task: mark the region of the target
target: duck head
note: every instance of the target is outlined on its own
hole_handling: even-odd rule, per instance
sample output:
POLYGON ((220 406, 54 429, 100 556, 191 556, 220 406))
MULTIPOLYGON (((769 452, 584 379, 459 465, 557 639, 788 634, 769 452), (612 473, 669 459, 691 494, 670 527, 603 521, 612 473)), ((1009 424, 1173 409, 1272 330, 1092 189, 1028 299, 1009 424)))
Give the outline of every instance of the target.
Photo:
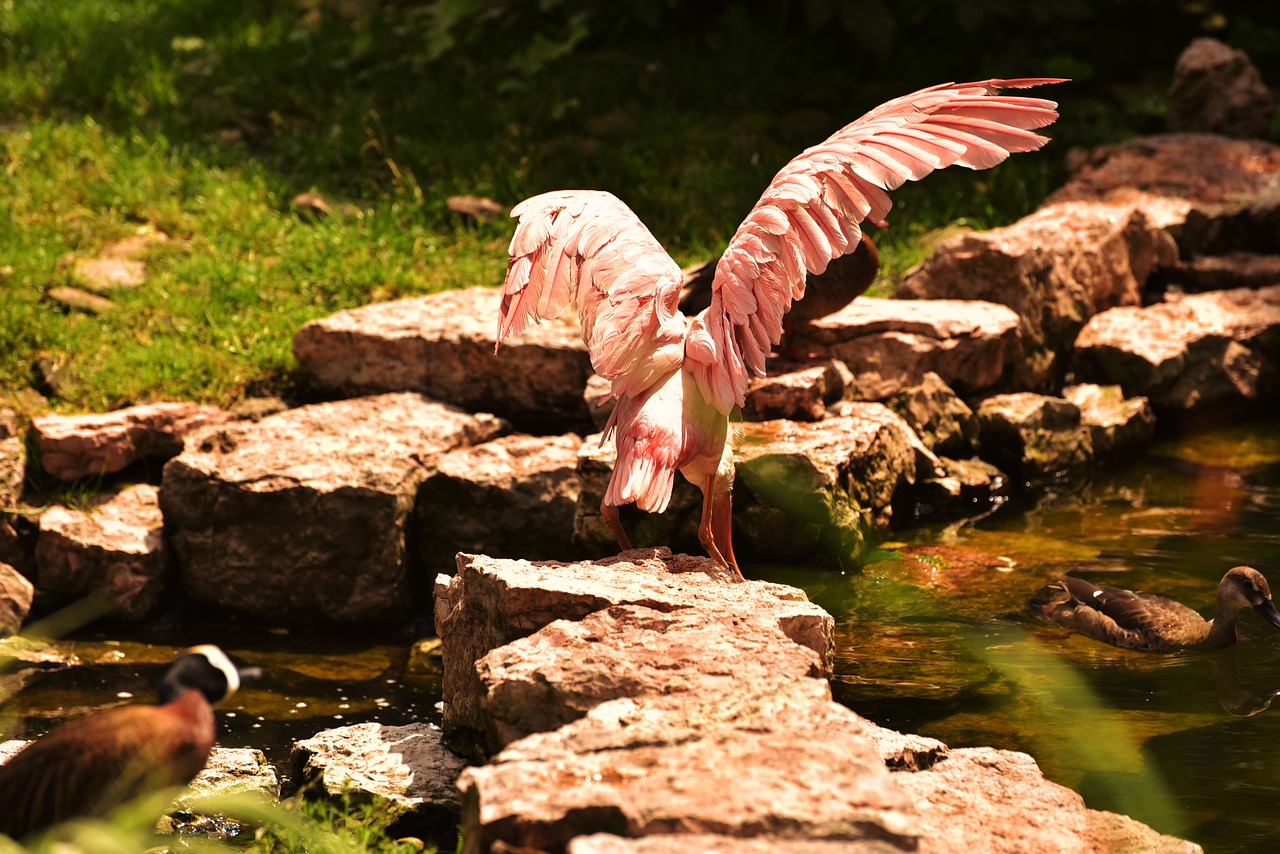
POLYGON ((160 690, 160 703, 168 703, 189 690, 198 690, 212 706, 226 700, 238 690, 243 681, 259 677, 262 669, 256 667, 238 668, 218 646, 205 644, 185 649, 174 661, 161 681, 160 690))
POLYGON ((1227 604, 1237 610, 1250 607, 1275 627, 1280 628, 1280 615, 1272 599, 1268 584, 1264 576, 1253 568, 1245 566, 1238 566, 1227 572, 1220 583, 1218 595, 1220 605, 1227 604))

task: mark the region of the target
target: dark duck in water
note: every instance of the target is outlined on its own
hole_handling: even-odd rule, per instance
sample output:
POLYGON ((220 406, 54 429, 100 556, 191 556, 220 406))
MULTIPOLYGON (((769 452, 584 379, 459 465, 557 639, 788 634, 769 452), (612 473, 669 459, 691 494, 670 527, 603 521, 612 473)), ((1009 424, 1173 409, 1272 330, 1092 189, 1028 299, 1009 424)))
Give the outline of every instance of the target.
POLYGON ((243 678, 259 675, 256 668, 241 670, 216 646, 204 645, 185 650, 168 669, 160 685, 160 705, 130 705, 64 722, 21 750, 0 769, 0 832, 18 840, 70 819, 107 813, 130 800, 168 787, 185 785, 202 769, 213 746, 216 732, 212 707, 235 693, 243 678))
POLYGON ((1220 649, 1235 644, 1238 613, 1246 607, 1252 608, 1275 627, 1280 628, 1280 616, 1272 599, 1267 580, 1251 567, 1240 566, 1227 571, 1219 585, 1213 619, 1207 620, 1191 608, 1161 596, 1098 584, 1070 576, 1059 578, 1046 589, 1046 595, 1031 600, 1030 605, 1033 613, 1081 634, 1124 648, 1146 651, 1167 651, 1183 649, 1220 649))

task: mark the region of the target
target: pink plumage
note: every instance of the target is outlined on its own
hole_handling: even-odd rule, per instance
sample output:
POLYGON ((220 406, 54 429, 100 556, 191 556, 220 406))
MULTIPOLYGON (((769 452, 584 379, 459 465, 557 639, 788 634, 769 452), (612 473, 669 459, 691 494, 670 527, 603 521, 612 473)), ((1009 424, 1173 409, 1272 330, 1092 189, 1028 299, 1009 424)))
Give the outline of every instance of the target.
POLYGON ((740 577, 731 547, 730 504, 733 470, 728 438, 728 415, 743 402, 750 371, 763 376, 766 356, 781 337, 783 315, 804 294, 807 273, 821 273, 831 260, 854 250, 861 239, 861 221, 882 222, 891 207, 888 191, 951 165, 983 170, 1004 161, 1010 153, 1037 150, 1048 140, 1034 132, 1057 120, 1056 103, 1039 98, 996 94, 1003 89, 1019 89, 1064 81, 1047 77, 938 85, 886 102, 797 156, 779 171, 732 237, 716 268, 710 306, 690 320, 677 308, 682 272, 636 215, 618 199, 605 191, 556 191, 529 198, 511 210, 519 222, 512 240, 498 327, 498 341, 519 333, 531 321, 555 316, 571 303, 577 306, 581 330, 596 371, 607 380, 618 403, 607 431, 616 437, 618 460, 601 510, 622 547, 630 546, 617 518, 617 505, 632 502, 657 513, 666 508, 677 469, 704 491, 700 537, 709 554, 740 577))

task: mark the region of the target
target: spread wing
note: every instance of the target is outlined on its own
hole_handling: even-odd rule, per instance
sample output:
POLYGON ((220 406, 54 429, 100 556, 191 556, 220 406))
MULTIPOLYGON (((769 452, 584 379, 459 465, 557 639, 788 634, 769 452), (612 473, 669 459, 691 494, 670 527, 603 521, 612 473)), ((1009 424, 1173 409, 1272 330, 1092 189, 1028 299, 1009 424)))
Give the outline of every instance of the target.
POLYGON ((510 213, 520 219, 510 246, 510 259, 502 294, 497 341, 519 334, 531 321, 557 316, 569 303, 577 305, 582 335, 596 371, 611 382, 614 397, 637 395, 681 365, 688 320, 677 308, 682 272, 636 215, 610 192, 577 190, 545 193, 520 202, 510 213))
POLYGON ((861 238, 861 221, 881 222, 891 207, 888 191, 951 165, 981 170, 998 164, 1011 153, 1038 149, 1048 140, 1033 132, 1057 119, 1055 102, 1036 98, 996 95, 1001 88, 1021 88, 1062 81, 1044 78, 988 81, 930 87, 881 105, 789 162, 775 177, 733 237, 717 265, 710 307, 693 321, 686 353, 703 395, 724 414, 743 401, 749 370, 763 376, 765 357, 780 338, 783 317, 793 301, 804 296, 806 273, 821 273, 832 259, 854 250, 861 238))

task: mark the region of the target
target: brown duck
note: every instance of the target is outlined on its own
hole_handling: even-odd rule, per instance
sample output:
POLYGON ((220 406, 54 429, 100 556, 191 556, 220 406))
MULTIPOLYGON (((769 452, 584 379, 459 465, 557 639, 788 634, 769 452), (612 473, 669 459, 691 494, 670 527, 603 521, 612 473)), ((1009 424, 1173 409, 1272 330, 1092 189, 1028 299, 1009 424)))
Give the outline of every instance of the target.
POLYGON ((203 767, 216 739, 212 707, 235 693, 243 677, 257 675, 257 668, 241 670, 216 646, 201 645, 182 652, 167 671, 160 685, 161 706, 131 705, 64 722, 21 750, 0 769, 0 832, 18 840, 66 820, 91 815, 102 815, 136 797, 168 787, 187 784, 203 767))
POLYGON ((1280 629, 1280 613, 1273 602, 1267 581, 1258 571, 1244 565, 1228 570, 1219 584, 1214 617, 1207 621, 1191 608, 1161 596, 1103 585, 1068 576, 1058 579, 1048 587, 1048 597, 1031 600, 1031 610, 1040 616, 1081 634, 1124 648, 1146 651, 1168 651, 1182 649, 1219 649, 1235 644, 1238 613, 1250 606, 1272 625, 1280 629))

